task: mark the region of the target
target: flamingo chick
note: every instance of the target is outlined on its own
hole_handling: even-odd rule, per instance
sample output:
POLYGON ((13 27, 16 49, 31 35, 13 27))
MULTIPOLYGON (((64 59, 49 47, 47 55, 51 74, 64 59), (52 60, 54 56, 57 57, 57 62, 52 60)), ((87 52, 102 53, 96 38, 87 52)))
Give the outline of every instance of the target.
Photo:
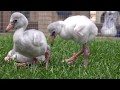
POLYGON ((90 51, 89 47, 88 46, 88 42, 94 39, 98 33, 98 29, 94 23, 87 17, 83 15, 79 16, 81 15, 77 15, 75 16, 71 16, 66 19, 63 21, 56 21, 50 24, 49 24, 47 28, 49 33, 50 33, 50 39, 51 45, 53 45, 55 36, 58 35, 63 39, 66 40, 73 40, 78 43, 81 43, 83 46, 81 50, 77 53, 75 54, 70 58, 65 61, 68 63, 69 63, 73 62, 76 58, 82 54, 84 54, 84 66, 87 66, 88 62, 88 58, 90 51))
POLYGON ((50 61, 50 51, 47 47, 48 44, 47 43, 46 37, 45 37, 44 33, 38 30, 32 29, 26 30, 26 29, 28 25, 28 21, 26 17, 21 13, 17 12, 16 12, 12 14, 10 18, 10 21, 5 31, 6 32, 10 31, 11 30, 15 30, 15 32, 13 36, 13 40, 14 44, 13 49, 16 53, 17 52, 26 57, 33 58, 38 57, 42 55, 45 55, 46 61, 46 68, 47 70, 49 59, 50 61))

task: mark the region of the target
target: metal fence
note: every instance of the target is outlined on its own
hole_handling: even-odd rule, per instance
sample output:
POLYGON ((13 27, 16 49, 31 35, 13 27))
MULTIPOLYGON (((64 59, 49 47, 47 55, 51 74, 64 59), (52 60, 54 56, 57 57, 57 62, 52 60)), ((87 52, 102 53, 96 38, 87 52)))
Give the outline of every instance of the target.
MULTIPOLYGON (((61 20, 63 20, 70 16, 75 15, 85 15, 89 17, 90 19, 92 15, 91 15, 90 11, 18 11, 24 14, 27 18, 29 22, 28 28, 26 29, 30 29, 32 28, 40 30, 43 32, 44 32, 45 35, 47 35, 47 29, 46 29, 48 25, 49 24, 54 21, 61 20)), ((9 22, 10 17, 13 12, 17 12, 15 11, 0 11, 0 31, 1 33, 4 32, 5 29, 9 22)), ((96 11, 95 16, 94 14, 95 18, 95 22, 99 29, 99 33, 101 33, 100 31, 103 23, 104 21, 105 11, 96 11)), ((118 17, 117 23, 118 21, 117 28, 119 31, 119 21, 120 21, 118 17)))

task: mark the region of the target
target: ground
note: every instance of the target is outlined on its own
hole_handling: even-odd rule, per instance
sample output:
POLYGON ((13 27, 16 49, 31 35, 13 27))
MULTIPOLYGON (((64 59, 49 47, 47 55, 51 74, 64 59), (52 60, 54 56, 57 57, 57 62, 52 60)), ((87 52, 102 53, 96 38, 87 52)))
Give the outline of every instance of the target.
MULTIPOLYGON (((94 40, 89 43, 90 49, 90 55, 88 61, 88 67, 86 68, 83 67, 83 55, 80 56, 76 61, 71 64, 63 63, 61 61, 70 57, 76 52, 78 52, 82 46, 72 41, 67 41, 60 39, 62 38, 56 37, 54 44, 51 48, 51 57, 49 65, 48 70, 45 69, 45 63, 43 63, 29 67, 23 67, 25 68, 19 67, 18 68, 15 64, 15 60, 10 63, 4 61, 4 57, 7 55, 8 51, 12 49, 13 43, 12 39, 12 35, 6 34, 8 35, 0 35, 0 78, 3 79, 120 79, 120 39, 118 38, 102 38, 98 37, 94 40)), ((48 44, 50 44, 49 39, 49 37, 47 37, 48 44)))

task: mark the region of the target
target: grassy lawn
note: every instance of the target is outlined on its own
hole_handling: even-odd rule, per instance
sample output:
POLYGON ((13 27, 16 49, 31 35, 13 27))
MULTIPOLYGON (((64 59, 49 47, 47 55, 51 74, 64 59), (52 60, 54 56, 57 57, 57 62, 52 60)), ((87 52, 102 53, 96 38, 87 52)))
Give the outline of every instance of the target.
MULTIPOLYGON (((18 67, 16 66, 14 61, 10 62, 12 63, 4 62, 4 57, 7 55, 8 51, 12 49, 13 43, 12 39, 12 35, 3 35, 5 36, 0 36, 0 78, 3 79, 120 79, 120 39, 110 38, 97 38, 91 42, 89 43, 90 49, 91 50, 89 58, 88 67, 86 68, 83 67, 83 55, 82 55, 71 64, 63 63, 61 63, 61 61, 68 58, 72 56, 73 54, 74 53, 79 51, 82 45, 80 45, 72 41, 67 41, 60 39, 62 38, 57 37, 54 44, 51 48, 51 59, 50 61, 48 70, 45 69, 45 63, 43 63, 29 67, 18 67)), ((49 38, 47 38, 49 45, 49 38)))

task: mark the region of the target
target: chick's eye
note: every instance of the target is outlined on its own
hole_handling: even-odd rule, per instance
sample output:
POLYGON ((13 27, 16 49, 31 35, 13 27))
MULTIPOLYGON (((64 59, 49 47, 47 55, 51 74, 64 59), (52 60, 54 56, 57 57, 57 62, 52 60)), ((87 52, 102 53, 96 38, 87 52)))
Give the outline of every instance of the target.
POLYGON ((18 22, 16 21, 18 20, 14 20, 14 23, 18 22))
POLYGON ((14 24, 18 21, 16 20, 14 20, 10 23, 14 24))
POLYGON ((55 32, 56 31, 52 32, 52 35, 56 34, 55 33, 55 32))

